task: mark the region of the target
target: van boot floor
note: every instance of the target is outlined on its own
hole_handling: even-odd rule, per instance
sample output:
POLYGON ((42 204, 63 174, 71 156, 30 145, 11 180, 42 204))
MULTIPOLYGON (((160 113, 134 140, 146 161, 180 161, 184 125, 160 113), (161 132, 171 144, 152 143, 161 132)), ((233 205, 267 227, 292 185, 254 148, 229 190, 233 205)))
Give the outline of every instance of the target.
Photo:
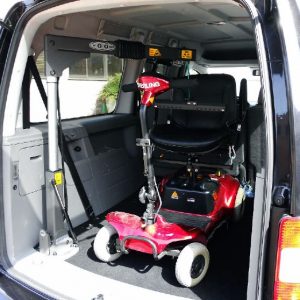
MULTIPOLYGON (((91 272, 113 279, 168 294, 194 299, 200 299, 207 300, 216 299, 220 300, 225 299, 246 299, 248 267, 249 263, 250 240, 251 226, 251 208, 248 207, 246 215, 239 223, 221 226, 215 233, 208 245, 210 253, 210 264, 208 272, 204 279, 200 284, 193 288, 184 288, 177 281, 175 277, 175 266, 176 260, 169 257, 165 257, 159 261, 154 261, 153 256, 133 251, 128 255, 124 255, 114 262, 110 263, 105 263, 98 260, 93 251, 93 241, 100 227, 106 223, 104 215, 99 226, 91 229, 86 229, 86 226, 80 226, 77 230, 80 251, 76 255, 67 260, 68 262, 91 272)), ((132 210, 132 203, 121 204, 113 210, 137 212, 132 210)), ((139 211, 141 207, 135 202, 135 210, 139 211)))

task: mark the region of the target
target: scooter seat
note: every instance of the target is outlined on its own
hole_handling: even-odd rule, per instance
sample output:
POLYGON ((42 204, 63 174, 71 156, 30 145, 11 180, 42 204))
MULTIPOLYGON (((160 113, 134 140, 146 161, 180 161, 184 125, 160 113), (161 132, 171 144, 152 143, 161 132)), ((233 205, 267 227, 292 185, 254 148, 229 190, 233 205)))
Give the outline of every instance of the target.
POLYGON ((229 135, 229 131, 227 128, 223 129, 191 129, 183 128, 177 125, 171 125, 168 124, 164 125, 159 125, 154 127, 150 132, 150 137, 155 145, 156 145, 160 148, 171 151, 187 153, 203 153, 211 151, 219 147, 228 139, 229 135))

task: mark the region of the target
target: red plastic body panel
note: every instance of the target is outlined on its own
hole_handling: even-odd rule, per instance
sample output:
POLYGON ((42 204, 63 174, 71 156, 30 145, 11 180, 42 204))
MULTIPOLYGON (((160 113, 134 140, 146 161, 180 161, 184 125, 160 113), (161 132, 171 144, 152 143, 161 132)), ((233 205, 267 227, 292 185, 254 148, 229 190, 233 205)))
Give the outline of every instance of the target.
MULTIPOLYGON (((106 217, 107 221, 117 230, 121 241, 127 236, 137 236, 145 238, 152 241, 155 245, 157 249, 157 254, 160 254, 170 243, 189 241, 197 241, 206 244, 210 232, 223 220, 231 215, 235 206, 236 195, 240 185, 238 180, 229 175, 218 176, 214 175, 210 175, 211 179, 215 180, 219 182, 219 188, 215 197, 215 205, 213 211, 209 214, 204 216, 211 218, 211 220, 204 229, 195 228, 167 222, 162 216, 158 215, 155 224, 144 227, 143 221, 139 216, 122 212, 111 212, 106 217)), ((126 248, 146 253, 152 254, 152 249, 150 244, 144 241, 132 239, 126 240, 126 248)), ((189 214, 195 216, 202 216, 204 215, 189 214)))
MULTIPOLYGON (((213 180, 218 181, 219 185, 218 191, 215 196, 215 200, 214 209, 209 214, 205 215, 199 214, 195 214, 180 212, 181 214, 185 214, 195 216, 206 216, 212 219, 211 221, 205 229, 205 234, 208 236, 211 231, 223 220, 231 216, 235 207, 235 203, 236 197, 240 184, 238 180, 229 175, 225 175, 219 176, 213 174, 208 176, 213 180)), ((171 212, 173 211, 168 209, 167 211, 171 212)), ((178 211, 175 212, 178 213, 178 211)))
MULTIPOLYGON (((160 254, 170 243, 191 240, 197 240, 202 243, 206 244, 205 236, 201 230, 166 222, 162 216, 158 215, 155 224, 147 226, 143 228, 143 222, 141 218, 136 215, 122 212, 111 212, 106 217, 107 221, 116 229, 119 235, 119 239, 122 241, 125 236, 136 236, 143 237, 152 241, 156 246, 157 250, 157 254, 160 254)), ((139 240, 131 239, 126 241, 126 248, 146 253, 152 254, 152 249, 149 243, 139 240)))
POLYGON ((137 82, 139 90, 143 92, 141 102, 142 105, 150 106, 152 105, 154 101, 154 97, 170 89, 169 81, 166 80, 158 77, 146 75, 143 76, 143 75, 138 78, 137 82))

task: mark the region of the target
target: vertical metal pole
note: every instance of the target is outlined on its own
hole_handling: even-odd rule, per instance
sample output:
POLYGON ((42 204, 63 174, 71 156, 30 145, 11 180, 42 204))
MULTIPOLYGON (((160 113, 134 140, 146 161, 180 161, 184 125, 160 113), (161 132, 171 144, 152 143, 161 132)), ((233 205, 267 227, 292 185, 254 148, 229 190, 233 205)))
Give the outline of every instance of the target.
POLYGON ((78 58, 87 58, 87 54, 75 54, 75 59, 71 52, 64 52, 58 51, 56 37, 46 35, 45 40, 45 70, 47 78, 48 128, 48 169, 46 173, 46 231, 40 233, 40 242, 41 252, 47 253, 53 255, 70 255, 76 248, 72 247, 73 243, 71 243, 64 221, 64 216, 75 243, 77 238, 73 232, 72 225, 66 210, 65 211, 64 190, 64 176, 60 159, 59 147, 58 112, 58 82, 63 70, 78 58))
POLYGON ((58 120, 57 113, 57 88, 58 80, 56 76, 48 76, 47 79, 48 102, 48 142, 49 164, 49 171, 53 172, 58 170, 58 128, 57 124, 58 120))
POLYGON ((142 140, 149 140, 149 145, 143 145, 143 149, 144 171, 147 178, 148 184, 148 191, 146 194, 146 196, 149 202, 148 202, 146 210, 144 213, 143 218, 147 225, 155 223, 155 204, 157 200, 159 195, 157 195, 154 169, 153 165, 151 161, 152 153, 152 147, 149 138, 149 134, 147 128, 146 116, 147 110, 147 105, 141 105, 140 110, 140 119, 142 134, 142 140))
POLYGON ((61 208, 58 204, 56 195, 52 183, 54 179, 55 173, 59 170, 58 147, 58 123, 57 106, 58 78, 55 76, 47 76, 48 107, 48 156, 49 161, 48 172, 46 173, 47 191, 46 195, 47 211, 47 231, 50 235, 52 237, 53 245, 56 245, 57 239, 67 234, 64 224, 62 215, 61 208))

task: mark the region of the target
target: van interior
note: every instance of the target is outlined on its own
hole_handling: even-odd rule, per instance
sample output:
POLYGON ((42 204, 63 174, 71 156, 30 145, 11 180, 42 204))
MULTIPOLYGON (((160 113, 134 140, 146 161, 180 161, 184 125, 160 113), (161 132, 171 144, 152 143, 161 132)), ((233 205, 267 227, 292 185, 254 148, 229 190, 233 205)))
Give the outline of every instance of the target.
POLYGON ((91 1, 65 3, 40 12, 31 19, 25 28, 16 57, 12 80, 19 83, 9 90, 5 115, 3 148, 4 178, 4 198, 7 254, 12 274, 54 298, 83 299, 127 299, 140 296, 146 299, 246 299, 249 294, 249 269, 254 228, 253 212, 263 206, 264 198, 266 159, 266 134, 264 96, 260 75, 262 71, 258 55, 257 37, 252 6, 247 1, 219 0, 179 1, 126 1, 91 1), (237 179, 244 190, 245 201, 237 219, 222 222, 209 238, 207 246, 210 254, 210 266, 204 279, 191 289, 181 286, 176 279, 174 271, 176 259, 167 255, 157 262, 152 255, 134 251, 112 262, 101 262, 92 248, 96 234, 107 222, 105 218, 108 212, 117 211, 143 215, 146 205, 139 201, 139 193, 147 181, 144 175, 143 151, 136 141, 142 134, 139 111, 141 106, 141 92, 127 92, 122 90, 123 85, 135 83, 139 75, 148 72, 170 79, 182 78, 197 81, 197 85, 179 91, 174 88, 160 94, 147 112, 146 121, 154 147, 151 160, 158 184, 192 165, 197 174, 227 174, 237 179), (52 162, 48 146, 53 138, 58 140, 57 164, 64 174, 63 195, 67 217, 63 214, 53 187, 49 183, 49 169, 52 162), (126 42, 161 49, 161 53, 142 57, 130 47, 125 56, 110 55, 107 47, 120 41, 126 42), (58 124, 50 124, 50 104, 44 103, 53 96, 53 82, 48 83, 51 76, 60 77, 57 83, 58 124), (193 60, 167 57, 163 52, 167 49, 193 49, 193 60), (95 41, 93 51, 75 51, 85 39, 95 41), (223 106, 224 111, 196 110, 197 105, 223 106), (186 99, 194 108, 171 106, 179 99, 186 99), (49 132, 51 125, 55 133, 54 137, 49 132), (77 240, 75 244, 71 231, 77 240))

